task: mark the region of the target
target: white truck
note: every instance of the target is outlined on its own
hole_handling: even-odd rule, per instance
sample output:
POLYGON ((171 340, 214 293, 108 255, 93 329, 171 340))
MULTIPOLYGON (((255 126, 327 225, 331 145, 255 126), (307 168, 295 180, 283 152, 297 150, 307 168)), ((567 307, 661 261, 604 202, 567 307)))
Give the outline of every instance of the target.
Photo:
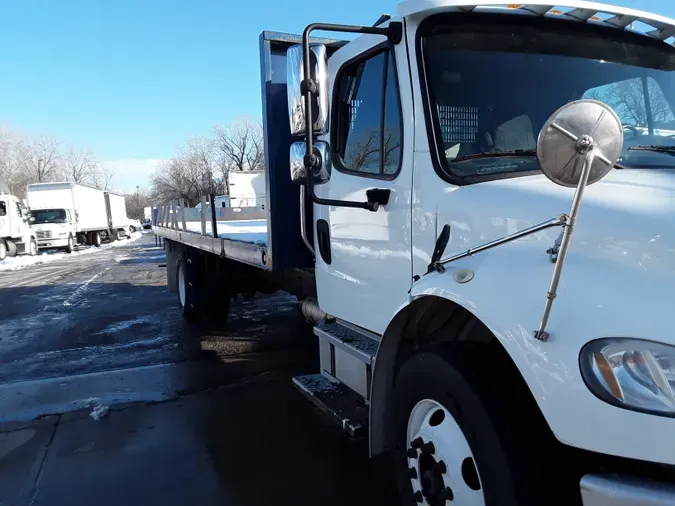
POLYGON ((374 26, 310 25, 301 37, 265 31, 260 38, 267 191, 264 216, 231 209, 205 216, 172 203, 161 207, 152 227, 165 241, 169 288, 176 293, 185 319, 226 315, 231 295, 282 289, 298 296, 319 340, 316 372, 293 379, 302 393, 333 416, 349 434, 367 433, 371 455, 385 459, 405 505, 675 505, 675 342, 668 308, 675 276, 675 138, 661 134, 675 118, 675 20, 636 10, 576 0, 505 5, 494 1, 408 0, 399 4, 396 17, 383 16, 374 26), (310 38, 314 30, 358 33, 351 42, 310 38))
POLYGON ((234 207, 251 207, 264 206, 266 198, 266 184, 264 171, 231 171, 229 174, 229 206, 234 207))
POLYGON ((30 213, 24 202, 20 199, 9 193, 9 188, 0 180, 0 261, 4 260, 8 256, 12 257, 18 254, 28 254, 32 256, 37 254, 38 250, 36 232, 30 227, 30 213))
POLYGON ((37 235, 39 249, 59 248, 71 253, 78 244, 100 246, 104 240, 114 241, 125 235, 128 224, 124 197, 86 186, 69 182, 31 184, 27 186, 27 197, 32 216, 31 223, 37 235))

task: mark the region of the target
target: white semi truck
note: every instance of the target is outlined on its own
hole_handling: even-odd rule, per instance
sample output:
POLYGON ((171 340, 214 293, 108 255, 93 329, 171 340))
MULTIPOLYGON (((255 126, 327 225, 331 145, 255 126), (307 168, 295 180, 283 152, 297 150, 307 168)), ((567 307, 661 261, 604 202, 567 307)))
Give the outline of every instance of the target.
POLYGON ((23 201, 10 193, 8 188, 2 180, 0 180, 0 261, 4 260, 8 256, 12 257, 18 254, 23 254, 36 255, 38 251, 36 234, 30 225, 30 212, 23 201))
POLYGON ((493 1, 409 0, 399 3, 396 17, 383 16, 374 26, 310 25, 301 37, 264 31, 260 39, 267 189, 264 215, 234 208, 204 216, 173 202, 160 208, 153 231, 165 239, 169 288, 176 292, 184 318, 223 317, 235 294, 284 290, 297 295, 319 338, 317 371, 293 380, 302 393, 333 416, 349 434, 367 433, 372 456, 383 457, 406 505, 675 505, 675 344, 669 312, 675 273, 675 138, 663 134, 675 119, 675 20, 636 10, 576 0, 506 5, 493 1), (310 38, 313 31, 356 33, 351 42, 310 38))
POLYGON ((27 188, 27 197, 32 216, 31 220, 32 226, 36 231, 39 249, 58 248, 72 252, 78 244, 100 246, 104 240, 113 241, 125 236, 128 225, 125 200, 123 196, 78 184, 67 182, 29 184, 27 188))

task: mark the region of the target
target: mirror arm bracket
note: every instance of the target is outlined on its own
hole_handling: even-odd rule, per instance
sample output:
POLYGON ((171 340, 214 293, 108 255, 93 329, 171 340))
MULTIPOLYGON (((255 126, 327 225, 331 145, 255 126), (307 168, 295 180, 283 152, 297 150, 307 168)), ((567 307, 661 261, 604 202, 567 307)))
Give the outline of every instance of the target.
POLYGON ((429 265, 428 273, 435 271, 440 273, 445 272, 445 265, 455 261, 493 248, 530 235, 549 228, 560 226, 566 226, 569 218, 567 214, 563 214, 558 217, 549 220, 506 236, 491 242, 482 245, 475 248, 471 248, 464 252, 445 259, 434 262, 429 265))

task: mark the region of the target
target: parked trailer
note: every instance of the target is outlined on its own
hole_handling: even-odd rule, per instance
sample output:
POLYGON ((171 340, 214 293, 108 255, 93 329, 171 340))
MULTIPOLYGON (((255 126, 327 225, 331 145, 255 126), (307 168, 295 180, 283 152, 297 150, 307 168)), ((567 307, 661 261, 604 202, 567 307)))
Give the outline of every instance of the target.
POLYGON ((128 219, 126 209, 126 202, 124 196, 108 192, 105 192, 106 205, 108 220, 108 228, 111 232, 113 240, 117 240, 126 235, 128 227, 128 219))
POLYGON ((124 235, 124 228, 126 224, 126 210, 123 197, 114 195, 112 208, 109 203, 108 193, 97 189, 69 182, 29 184, 27 188, 27 198, 32 215, 31 224, 36 231, 39 249, 62 248, 71 253, 77 244, 100 246, 103 241, 116 239, 124 235), (121 213, 124 213, 125 225, 119 226, 121 213), (118 203, 121 197, 123 203, 118 203))
POLYGON ((500 6, 488 0, 482 6, 460 0, 410 0, 400 3, 397 17, 384 16, 375 26, 310 25, 301 37, 265 31, 260 38, 266 174, 265 219, 234 220, 233 209, 188 210, 177 201, 160 207, 153 231, 165 240, 169 283, 187 320, 224 317, 234 294, 285 290, 297 296, 319 339, 318 372, 293 379, 300 391, 327 412, 351 435, 368 434, 371 455, 383 457, 399 488, 403 504, 520 505, 569 504, 598 505, 675 504, 675 339, 666 307, 675 273, 673 140, 660 134, 675 112, 675 48, 666 42, 675 31, 675 20, 633 10, 581 1, 500 6), (314 30, 358 33, 352 42, 309 38, 314 30), (636 100, 621 100, 627 89, 636 100))

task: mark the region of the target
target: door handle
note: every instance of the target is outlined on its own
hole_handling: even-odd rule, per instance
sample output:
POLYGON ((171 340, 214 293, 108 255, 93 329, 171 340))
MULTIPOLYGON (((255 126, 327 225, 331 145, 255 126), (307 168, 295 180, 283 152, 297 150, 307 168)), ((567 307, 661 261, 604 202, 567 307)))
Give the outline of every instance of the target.
POLYGON ((385 206, 388 204, 391 192, 391 189, 382 189, 374 188, 366 191, 367 201, 372 204, 376 204, 375 208, 377 209, 380 206, 385 206))

